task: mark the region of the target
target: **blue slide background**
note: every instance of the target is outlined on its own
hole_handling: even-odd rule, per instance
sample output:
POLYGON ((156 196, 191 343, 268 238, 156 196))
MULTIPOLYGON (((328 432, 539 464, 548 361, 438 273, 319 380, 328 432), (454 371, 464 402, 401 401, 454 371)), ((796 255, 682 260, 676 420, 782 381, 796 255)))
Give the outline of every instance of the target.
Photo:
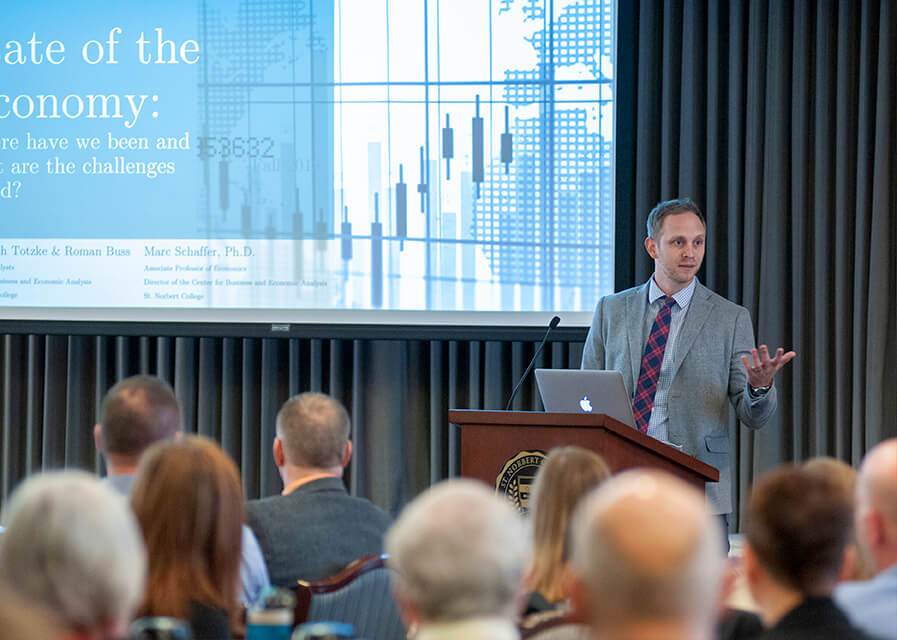
MULTIPOLYGON (((60 101, 68 94, 149 94, 135 126, 126 129, 123 119, 49 119, 8 117, 0 121, 0 136, 18 136, 20 150, 0 152, 0 162, 39 161, 39 175, 12 176, 7 166, 0 179, 22 181, 16 198, 0 199, 0 227, 5 238, 179 238, 292 237, 295 209, 332 211, 332 2, 315 2, 315 16, 269 15, 260 24, 252 19, 250 2, 72 2, 42 0, 5 7, 1 41, 28 41, 34 32, 44 45, 55 39, 65 44, 65 60, 60 64, 0 65, 0 92, 9 96, 55 94, 60 101), (126 161, 175 162, 175 174, 148 178, 143 175, 47 175, 46 160, 56 155, 79 166, 94 155, 101 161, 123 156, 126 161), (135 40, 142 31, 154 53, 157 26, 177 46, 189 39, 200 43, 199 61, 194 64, 140 64, 135 40), (113 26, 122 29, 116 49, 117 64, 88 64, 81 59, 81 46, 88 40, 106 41, 113 26), (33 136, 68 137, 71 147, 63 153, 24 150, 26 131, 33 136), (114 136, 148 137, 151 150, 117 151, 107 149, 107 131, 114 136), (182 138, 189 132, 190 150, 154 150, 157 136, 182 138), (316 149, 312 149, 308 78, 315 73, 315 97, 324 101, 315 108, 316 149), (74 137, 100 136, 99 151, 74 150, 74 137), (315 68, 309 65, 308 24, 314 21, 315 68), (315 171, 296 171, 288 182, 283 179, 284 167, 309 167, 314 156, 315 171), (209 157, 201 158, 201 137, 215 137, 209 157), (235 138, 243 141, 242 159, 226 153, 235 138), (247 158, 250 138, 256 139, 257 160, 247 158), (304 83, 298 94, 289 84, 304 83)), ((314 216, 306 215, 305 232, 313 231, 314 216)), ((333 230, 328 217, 322 220, 327 231, 333 230)))

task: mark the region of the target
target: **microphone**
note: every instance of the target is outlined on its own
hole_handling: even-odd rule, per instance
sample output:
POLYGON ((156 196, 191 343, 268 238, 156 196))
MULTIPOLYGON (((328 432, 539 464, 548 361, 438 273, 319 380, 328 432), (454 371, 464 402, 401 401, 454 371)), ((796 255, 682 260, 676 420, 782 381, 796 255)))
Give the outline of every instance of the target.
POLYGON ((545 333, 535 352, 533 357, 525 371, 517 383, 512 392, 509 399, 505 411, 510 410, 512 403, 522 384, 533 367, 547 340, 552 330, 556 328, 560 322, 560 317, 554 316, 551 320, 545 333))

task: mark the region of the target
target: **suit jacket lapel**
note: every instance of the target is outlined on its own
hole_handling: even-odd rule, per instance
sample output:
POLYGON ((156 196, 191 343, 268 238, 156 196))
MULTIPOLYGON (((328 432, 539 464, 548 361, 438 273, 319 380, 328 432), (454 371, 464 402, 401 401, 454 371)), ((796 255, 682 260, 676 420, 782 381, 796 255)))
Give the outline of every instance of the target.
POLYGON ((689 305, 676 342, 672 373, 673 379, 687 354, 706 321, 710 316, 715 305, 711 300, 709 290, 702 285, 698 283, 689 305))
POLYGON ((631 368, 630 377, 624 375, 624 381, 630 396, 634 394, 639 375, 644 346, 644 320, 647 307, 647 301, 649 282, 637 290, 637 295, 627 298, 626 321, 626 326, 630 356, 631 368))

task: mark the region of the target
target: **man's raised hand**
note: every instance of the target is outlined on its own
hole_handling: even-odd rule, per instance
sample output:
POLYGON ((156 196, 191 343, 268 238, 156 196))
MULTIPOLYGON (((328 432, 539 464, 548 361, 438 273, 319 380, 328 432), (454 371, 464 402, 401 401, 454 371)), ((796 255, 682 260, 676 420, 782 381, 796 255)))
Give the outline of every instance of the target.
POLYGON ((764 343, 758 348, 752 348, 750 358, 746 355, 741 356, 742 363, 746 371, 749 385, 754 388, 767 388, 772 385, 775 373, 797 355, 793 350, 786 353, 782 347, 777 349, 774 357, 770 357, 769 348, 764 343))

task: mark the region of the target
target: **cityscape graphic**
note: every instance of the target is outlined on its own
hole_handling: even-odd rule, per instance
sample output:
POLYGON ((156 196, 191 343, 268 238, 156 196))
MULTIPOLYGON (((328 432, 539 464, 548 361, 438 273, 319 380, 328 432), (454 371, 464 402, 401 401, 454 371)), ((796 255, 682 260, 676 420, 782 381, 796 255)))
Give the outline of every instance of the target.
POLYGON ((340 308, 451 310, 536 310, 591 311, 599 297, 613 290, 613 226, 612 209, 614 0, 237 0, 226 2, 198 2, 198 31, 204 56, 197 70, 198 152, 201 168, 197 232, 203 237, 290 240, 289 262, 294 279, 324 277, 342 282, 330 304, 340 308))

